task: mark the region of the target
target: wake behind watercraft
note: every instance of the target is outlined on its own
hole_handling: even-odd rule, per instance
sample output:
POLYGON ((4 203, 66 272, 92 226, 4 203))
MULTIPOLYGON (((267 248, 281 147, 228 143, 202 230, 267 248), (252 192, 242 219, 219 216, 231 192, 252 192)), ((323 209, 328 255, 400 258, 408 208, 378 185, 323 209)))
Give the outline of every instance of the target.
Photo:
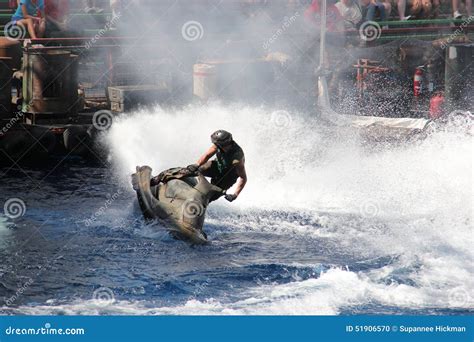
POLYGON ((151 183, 152 179, 152 169, 148 166, 137 166, 136 171, 132 176, 132 184, 134 189, 137 193, 138 202, 145 218, 153 220, 154 219, 160 220, 175 238, 188 241, 194 244, 203 244, 207 242, 207 237, 203 230, 203 226, 207 207, 211 198, 218 196, 224 193, 222 189, 209 183, 205 177, 199 173, 191 173, 185 168, 172 168, 164 171, 158 176, 159 182, 155 185, 151 183))

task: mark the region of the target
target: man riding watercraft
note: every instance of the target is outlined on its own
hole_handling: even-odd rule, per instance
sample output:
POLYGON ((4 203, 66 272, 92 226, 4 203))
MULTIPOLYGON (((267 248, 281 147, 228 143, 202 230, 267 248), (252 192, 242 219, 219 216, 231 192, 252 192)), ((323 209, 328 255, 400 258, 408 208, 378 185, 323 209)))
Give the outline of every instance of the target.
MULTIPOLYGON (((247 180, 247 176, 245 166, 245 159, 243 150, 233 139, 232 134, 224 130, 218 130, 211 135, 212 145, 205 154, 200 157, 196 164, 189 165, 187 168, 192 174, 198 171, 205 176, 211 178, 211 184, 215 185, 221 188, 225 191, 232 187, 240 178, 236 190, 234 194, 226 194, 225 198, 230 202, 234 201, 239 195, 245 187, 247 180), (216 159, 209 160, 215 155, 216 159)), ((215 196, 211 201, 217 200, 220 196, 215 196)))
POLYGON ((239 145, 233 141, 232 135, 228 132, 220 130, 211 135, 213 145, 196 163, 184 168, 178 167, 165 170, 155 177, 151 178, 152 170, 149 166, 137 166, 136 171, 132 176, 132 185, 137 194, 138 202, 146 219, 160 219, 173 236, 179 239, 191 241, 196 244, 207 243, 207 237, 203 230, 205 215, 208 204, 224 195, 227 200, 231 202, 237 198, 245 186, 247 179, 244 154, 239 145), (235 194, 224 194, 227 190, 235 184, 240 177, 235 194), (211 184, 205 177, 211 177, 211 184), (215 155, 215 159, 209 160, 215 155))
MULTIPOLYGON (((195 177, 198 173, 211 178, 211 184, 217 186, 225 191, 230 188, 240 179, 234 194, 225 194, 226 201, 233 202, 239 196, 246 184, 247 180, 247 176, 245 166, 245 159, 243 150, 233 139, 232 134, 224 130, 218 130, 211 135, 212 145, 205 154, 200 157, 196 164, 190 164, 187 168, 180 171, 181 174, 186 173, 186 176, 195 177), (210 160, 215 154, 216 159, 210 160)), ((163 181, 166 176, 162 173, 151 180, 151 186, 156 185, 163 181)), ((225 193, 211 197, 211 201, 215 201, 225 193)))

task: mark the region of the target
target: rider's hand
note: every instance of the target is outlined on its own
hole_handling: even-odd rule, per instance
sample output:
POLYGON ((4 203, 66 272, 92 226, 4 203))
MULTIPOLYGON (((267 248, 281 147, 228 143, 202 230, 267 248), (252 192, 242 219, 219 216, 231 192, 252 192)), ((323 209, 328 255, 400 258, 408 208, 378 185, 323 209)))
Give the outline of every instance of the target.
POLYGON ((233 202, 236 198, 237 200, 237 195, 233 194, 226 194, 225 197, 226 200, 230 202, 233 202))
POLYGON ((192 173, 194 173, 198 171, 199 170, 199 166, 196 164, 192 164, 187 166, 187 170, 191 172, 192 173))

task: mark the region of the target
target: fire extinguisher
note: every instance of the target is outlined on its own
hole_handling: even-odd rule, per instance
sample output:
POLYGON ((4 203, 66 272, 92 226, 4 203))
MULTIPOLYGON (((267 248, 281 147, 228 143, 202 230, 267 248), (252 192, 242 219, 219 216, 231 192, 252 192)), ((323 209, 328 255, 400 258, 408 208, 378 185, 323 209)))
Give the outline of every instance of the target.
POLYGON ((414 96, 416 97, 420 96, 423 92, 423 80, 424 66, 419 66, 418 68, 417 66, 414 76, 414 96))
POLYGON ((441 91, 437 91, 434 96, 430 99, 430 103, 429 118, 432 119, 436 119, 442 116, 444 111, 444 106, 445 100, 444 95, 441 91))

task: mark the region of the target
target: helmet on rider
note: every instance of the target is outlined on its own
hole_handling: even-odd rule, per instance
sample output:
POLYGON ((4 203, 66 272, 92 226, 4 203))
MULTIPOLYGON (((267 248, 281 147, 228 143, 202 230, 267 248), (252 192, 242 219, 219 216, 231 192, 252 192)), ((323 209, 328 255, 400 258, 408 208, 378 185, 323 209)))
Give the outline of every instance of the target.
POLYGON ((232 143, 233 139, 232 134, 224 130, 218 130, 211 135, 211 139, 212 143, 219 147, 224 147, 232 143))

